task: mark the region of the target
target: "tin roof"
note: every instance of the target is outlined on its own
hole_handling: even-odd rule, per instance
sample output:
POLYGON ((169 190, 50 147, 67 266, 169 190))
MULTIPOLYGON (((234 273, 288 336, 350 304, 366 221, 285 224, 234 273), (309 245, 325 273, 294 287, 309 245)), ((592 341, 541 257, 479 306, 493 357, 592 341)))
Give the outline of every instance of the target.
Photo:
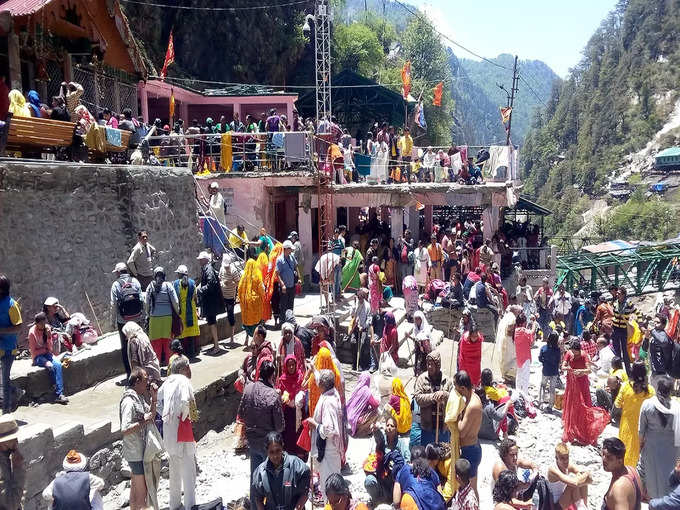
POLYGON ((665 157, 676 156, 680 156, 680 147, 669 147, 657 153, 656 157, 665 157))
POLYGON ((12 16, 21 16, 33 14, 41 9, 52 0, 6 0, 0 3, 0 11, 9 11, 12 16))

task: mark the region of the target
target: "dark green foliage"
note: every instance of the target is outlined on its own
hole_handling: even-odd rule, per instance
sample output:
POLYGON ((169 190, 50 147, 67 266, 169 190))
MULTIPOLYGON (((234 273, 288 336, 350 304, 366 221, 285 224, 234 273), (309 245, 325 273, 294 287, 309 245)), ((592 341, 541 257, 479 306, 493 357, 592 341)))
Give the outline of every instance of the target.
MULTIPOLYGON (((545 109, 534 117, 531 130, 527 135, 521 157, 525 192, 556 212, 547 225, 552 233, 571 235, 579 222, 565 221, 573 207, 575 195, 600 196, 606 192, 607 179, 622 163, 625 155, 641 149, 662 126, 677 96, 676 88, 680 74, 680 47, 677 42, 680 25, 680 3, 675 0, 621 0, 590 39, 583 52, 583 58, 566 79, 553 87, 545 109)), ((677 219, 665 209, 665 204, 633 199, 614 214, 605 226, 608 238, 655 239, 677 232, 677 219), (632 216, 630 211, 640 207, 642 216, 632 216)))

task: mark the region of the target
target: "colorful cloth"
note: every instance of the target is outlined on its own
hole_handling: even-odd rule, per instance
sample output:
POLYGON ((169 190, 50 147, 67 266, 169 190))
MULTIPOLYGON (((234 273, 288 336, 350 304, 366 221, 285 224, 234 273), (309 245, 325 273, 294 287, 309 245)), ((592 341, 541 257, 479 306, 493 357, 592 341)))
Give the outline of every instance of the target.
POLYGON ((183 324, 183 329, 181 335, 177 338, 186 338, 200 336, 200 331, 195 298, 195 281, 189 278, 187 287, 181 286, 181 280, 175 280, 174 287, 179 299, 180 316, 183 324))
POLYGON ((396 324, 396 320, 394 316, 391 312, 386 312, 384 318, 385 324, 381 341, 380 349, 380 353, 388 352, 396 364, 398 361, 398 346, 399 348, 398 334, 396 324))
POLYGON ((255 260, 249 259, 246 264, 244 271, 238 286, 238 295, 241 308, 242 318, 242 323, 246 326, 253 326, 259 323, 262 318, 265 296, 265 291, 262 279, 262 274, 255 260))
POLYGON ((364 259, 360 251, 352 247, 346 249, 351 252, 351 253, 342 269, 341 287, 344 293, 347 289, 358 290, 360 287, 360 275, 359 268, 364 259))
MULTIPOLYGON (((325 369, 332 370, 335 374, 335 387, 341 395, 344 395, 344 388, 342 384, 342 379, 340 371, 334 362, 331 352, 327 347, 321 347, 314 361, 314 366, 317 371, 325 369)), ((316 377, 312 376, 309 381, 309 412, 310 416, 313 416, 315 411, 316 405, 321 395, 321 391, 316 380, 316 377)))
POLYGON ((225 172, 230 172, 232 169, 233 160, 232 147, 232 133, 229 131, 221 134, 220 153, 220 165, 225 172))
POLYGON ((469 375, 473 385, 478 386, 481 380, 481 367, 482 347, 484 339, 481 333, 477 332, 477 338, 473 341, 470 337, 470 331, 465 331, 463 334, 459 343, 458 358, 458 370, 465 370, 469 375))
POLYGON ((411 428, 412 414, 410 400, 405 392, 403 384, 399 378, 394 378, 392 382, 392 396, 397 396, 399 400, 399 409, 397 413, 394 408, 391 412, 397 423, 397 430, 399 434, 406 434, 411 428))
POLYGON ((13 113, 14 117, 31 117, 31 110, 27 103, 25 98, 22 93, 18 90, 14 89, 9 92, 9 112, 13 113))
POLYGON ((272 307, 271 303, 275 288, 275 285, 278 280, 278 273, 276 267, 277 258, 283 254, 283 246, 278 241, 270 253, 266 271, 263 275, 266 297, 263 304, 263 313, 262 320, 266 321, 270 319, 272 315, 272 307))
POLYGON ((371 169, 372 160, 371 156, 358 153, 354 154, 356 168, 359 175, 366 176, 370 175, 371 169))
POLYGON ((371 412, 378 406, 372 406, 371 403, 376 401, 370 389, 371 381, 371 375, 367 370, 360 374, 357 384, 347 402, 347 419, 351 429, 351 435, 355 436, 358 424, 367 412, 371 412))
POLYGON ((379 311, 382 293, 380 288, 381 286, 379 279, 380 268, 377 264, 372 264, 369 269, 368 273, 369 287, 369 299, 371 307, 371 312, 375 314, 379 311))
POLYGON ((122 143, 122 136, 120 130, 109 126, 105 126, 105 132, 106 140, 108 144, 118 147, 121 147, 122 143))

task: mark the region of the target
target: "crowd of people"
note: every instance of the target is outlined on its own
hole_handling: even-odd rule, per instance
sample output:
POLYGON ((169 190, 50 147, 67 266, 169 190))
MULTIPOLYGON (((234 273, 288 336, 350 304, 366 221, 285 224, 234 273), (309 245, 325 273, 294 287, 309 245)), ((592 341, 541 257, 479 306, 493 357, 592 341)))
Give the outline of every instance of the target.
MULTIPOLYGON (((193 426, 199 417, 191 383, 191 360, 198 354, 199 316, 206 320, 213 344, 210 353, 220 352, 216 315, 226 312, 234 340, 234 304, 239 301, 247 351, 234 387, 242 393, 237 415, 235 451, 249 453, 251 477, 248 501, 256 509, 302 508, 310 496, 315 505, 329 504, 333 509, 358 507, 343 477, 350 440, 370 437, 372 446, 363 466, 370 507, 389 504, 406 509, 479 509, 478 477, 483 455, 479 439, 497 442, 499 459, 492 468, 494 508, 587 508, 592 472, 569 461, 570 445, 595 445, 610 422, 619 427, 619 434, 601 442, 603 469, 613 475, 602 508, 637 509, 643 499, 654 509, 672 508, 677 496, 680 408, 672 397, 680 370, 675 344, 680 336, 680 308, 665 298, 651 318, 636 311, 623 286, 599 295, 572 297, 561 283, 554 292, 547 279, 535 291, 522 277, 511 296, 504 287, 499 268, 500 256, 490 239, 483 240, 480 223, 434 229, 429 244, 415 242, 407 229, 395 243, 375 216, 360 226, 369 232, 362 249, 362 238, 346 243, 347 229, 339 227, 316 268, 322 285, 334 300, 344 292, 356 291, 347 340, 353 348, 352 366, 360 373, 354 389, 348 391, 345 371, 338 358, 339 339, 333 315, 319 315, 303 326, 295 318, 295 293, 300 284, 299 239, 295 231, 282 244, 263 231, 251 241, 241 227, 230 234, 229 248, 216 268, 209 252, 197 254, 201 277, 193 280, 185 264, 177 267, 174 280, 157 264, 158 254, 145 230, 140 232, 127 260, 116 264, 110 293, 111 315, 120 337, 125 389, 120 402, 123 455, 131 469, 130 509, 159 508, 156 493, 162 455, 169 456, 171 509, 195 505, 196 449, 193 426), (563 434, 555 448, 555 465, 542 466, 519 456, 516 440, 519 422, 561 409, 563 434), (440 352, 430 344, 433 330, 421 308, 426 299, 462 309, 454 374, 443 372, 440 352), (399 357, 400 333, 389 306, 392 291, 402 291, 411 324, 405 336, 417 346, 408 360, 399 357), (483 356, 484 338, 474 318, 484 307, 498 319, 492 359, 483 356), (535 344, 540 343, 541 385, 533 392, 529 382, 535 344), (412 395, 406 394, 397 366, 413 365, 416 378, 412 395), (265 323, 272 320, 281 331, 281 342, 271 341, 265 323), (377 391, 379 378, 389 380, 392 393, 384 399, 377 391)), ((47 299, 28 335, 34 364, 48 369, 57 388, 57 401, 65 403, 55 343, 72 352, 83 345, 81 332, 63 326, 73 319, 55 297, 47 299), (52 335, 49 329, 58 322, 63 328, 52 335)), ((9 417, 18 397, 9 377, 22 319, 7 276, 0 276, 0 340, 2 349, 3 411, 9 417)), ((61 504, 92 496, 101 485, 84 471, 84 456, 74 451, 45 498, 61 504), (70 479, 89 480, 90 490, 77 493, 59 490, 70 479)), ((10 418, 0 422, 3 480, 21 481, 21 463, 10 418)))

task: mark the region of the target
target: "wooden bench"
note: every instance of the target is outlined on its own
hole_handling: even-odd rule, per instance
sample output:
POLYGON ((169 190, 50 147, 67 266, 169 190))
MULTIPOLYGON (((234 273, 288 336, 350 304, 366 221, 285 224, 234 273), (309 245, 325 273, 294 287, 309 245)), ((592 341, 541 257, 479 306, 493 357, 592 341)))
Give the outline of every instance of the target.
POLYGON ((129 145, 130 138, 132 133, 126 130, 118 130, 121 131, 121 146, 113 145, 107 142, 106 147, 106 152, 122 152, 128 149, 129 145))
POLYGON ((10 114, 7 118, 6 123, 7 140, 5 145, 0 148, 3 150, 40 153, 53 151, 56 147, 68 147, 72 146, 76 126, 76 122, 68 122, 42 118, 26 117, 17 117, 10 114))

